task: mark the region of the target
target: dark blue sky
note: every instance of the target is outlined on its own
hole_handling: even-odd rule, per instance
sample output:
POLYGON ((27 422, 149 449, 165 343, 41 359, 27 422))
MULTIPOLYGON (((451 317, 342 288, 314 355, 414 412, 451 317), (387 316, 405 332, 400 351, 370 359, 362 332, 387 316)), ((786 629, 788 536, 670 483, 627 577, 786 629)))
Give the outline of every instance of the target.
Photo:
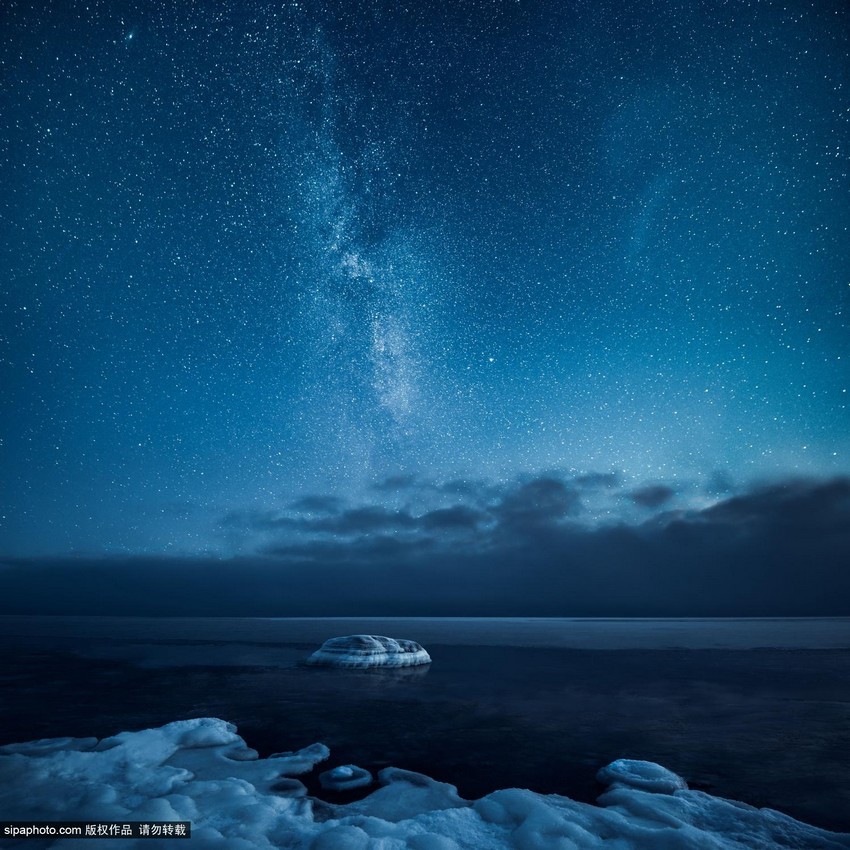
POLYGON ((780 480, 830 480, 850 473, 849 183, 850 30, 845 2, 539 2, 106 2, 6 2, 0 15, 1 514, 0 553, 10 556, 271 556, 295 546, 401 543, 437 532, 424 518, 436 511, 471 511, 456 524, 478 540, 504 521, 512 498, 527 497, 559 527, 635 526, 682 511, 691 516, 780 480), (346 517, 353 511, 366 524, 309 525, 321 516, 346 517), (552 515, 544 482, 557 482, 567 495, 552 515))

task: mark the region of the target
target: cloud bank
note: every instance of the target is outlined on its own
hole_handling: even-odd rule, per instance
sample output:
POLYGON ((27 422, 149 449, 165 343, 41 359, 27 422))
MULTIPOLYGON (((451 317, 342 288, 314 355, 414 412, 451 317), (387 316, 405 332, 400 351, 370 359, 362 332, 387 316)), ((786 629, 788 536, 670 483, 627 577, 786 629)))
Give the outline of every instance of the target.
POLYGON ((221 519, 219 533, 234 543, 237 554, 230 558, 96 557, 3 560, 0 570, 0 613, 48 613, 241 616, 817 616, 850 615, 850 478, 790 480, 753 487, 717 501, 661 483, 630 489, 614 476, 566 476, 548 473, 503 484, 462 481, 439 483, 401 477, 376 485, 373 500, 355 504, 333 495, 306 496, 282 510, 248 510, 231 513, 221 519))

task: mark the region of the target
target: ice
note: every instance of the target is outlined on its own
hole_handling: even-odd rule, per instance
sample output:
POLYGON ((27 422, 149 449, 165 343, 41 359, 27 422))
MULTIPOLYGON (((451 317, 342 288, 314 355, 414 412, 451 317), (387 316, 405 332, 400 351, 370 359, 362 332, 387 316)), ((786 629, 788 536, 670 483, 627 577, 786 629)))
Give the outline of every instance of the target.
POLYGON ((423 812, 432 812, 468 806, 468 802, 459 797, 454 786, 434 780, 422 774, 396 768, 385 768, 380 772, 378 777, 382 787, 364 799, 345 807, 348 813, 359 813, 394 823, 416 817, 423 812))
POLYGON ((421 645, 411 640, 390 638, 385 636, 359 634, 329 639, 315 652, 309 658, 307 663, 317 665, 356 668, 385 667, 397 668, 431 664, 431 658, 421 645))
POLYGON ((597 776, 599 781, 614 787, 620 786, 660 793, 672 793, 678 790, 686 790, 688 786, 686 782, 676 774, 657 764, 646 761, 623 759, 618 759, 600 770, 597 776))
POLYGON ((354 765, 342 765, 325 772, 319 775, 319 782, 322 787, 329 790, 344 791, 368 786, 372 784, 373 778, 370 772, 354 765))
POLYGON ((43 739, 17 744, 11 744, 0 747, 0 754, 12 754, 16 753, 28 755, 40 755, 67 749, 82 751, 92 749, 98 744, 98 739, 93 737, 85 738, 78 738, 62 737, 64 738, 43 739))
MULTIPOLYGON (((364 799, 343 806, 313 800, 296 777, 328 757, 328 748, 320 744, 262 759, 243 741, 232 724, 213 718, 180 721, 158 728, 120 734, 98 742, 90 738, 59 738, 0 748, 0 810, 8 820, 191 820, 193 850, 516 850, 837 850, 850 848, 850 835, 826 832, 769 809, 760 809, 688 789, 682 778, 654 763, 621 759, 600 770, 599 777, 608 786, 597 806, 521 789, 502 789, 473 802, 462 799, 453 786, 407 770, 388 767, 379 773, 380 787, 364 799)), ((24 850, 90 848, 86 839, 28 840, 17 845, 24 850)), ((98 846, 146 850, 164 850, 171 844, 153 839, 101 840, 98 846)), ((343 765, 326 772, 342 782, 358 777, 361 767, 343 765)))

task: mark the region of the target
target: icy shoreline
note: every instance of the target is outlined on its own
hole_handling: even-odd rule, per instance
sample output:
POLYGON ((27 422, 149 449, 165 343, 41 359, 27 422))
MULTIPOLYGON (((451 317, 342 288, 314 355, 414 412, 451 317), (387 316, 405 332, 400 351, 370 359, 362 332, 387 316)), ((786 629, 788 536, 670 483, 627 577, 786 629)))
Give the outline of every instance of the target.
MULTIPOLYGON (((683 779, 653 763, 618 760, 600 771, 600 780, 608 786, 596 805, 519 789, 502 789, 471 802, 461 798, 454 787, 408 771, 388 767, 379 776, 381 786, 366 798, 344 806, 313 800, 297 779, 331 756, 327 747, 321 744, 263 759, 245 744, 233 725, 215 718, 177 721, 160 728, 124 733, 99 741, 94 738, 58 738, 0 747, 0 812, 14 820, 167 820, 192 822, 192 849, 253 850, 257 848, 303 848, 307 850, 489 850, 563 850, 605 848, 620 850, 736 850, 740 848, 812 850, 850 849, 850 835, 826 832, 769 809, 759 809, 689 789, 683 779)), ((89 848, 86 840, 22 841, 20 847, 89 848)), ((173 841, 105 839, 108 846, 123 848, 173 846, 173 841)))

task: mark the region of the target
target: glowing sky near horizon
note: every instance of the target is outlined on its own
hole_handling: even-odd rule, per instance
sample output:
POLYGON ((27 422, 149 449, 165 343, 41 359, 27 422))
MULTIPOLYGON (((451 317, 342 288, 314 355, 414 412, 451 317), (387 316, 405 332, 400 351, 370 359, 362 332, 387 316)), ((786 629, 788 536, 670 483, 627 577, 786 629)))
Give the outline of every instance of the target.
POLYGON ((665 486, 688 493, 693 505, 754 479, 850 474, 850 204, 849 200, 850 28, 844 2, 647 2, 628 10, 616 2, 255 2, 8 4, 0 14, 0 259, 3 281, 0 320, 0 554, 226 552, 216 523, 231 511, 279 509, 308 494, 390 505, 386 479, 506 481, 543 472, 614 473, 635 486, 665 486))

